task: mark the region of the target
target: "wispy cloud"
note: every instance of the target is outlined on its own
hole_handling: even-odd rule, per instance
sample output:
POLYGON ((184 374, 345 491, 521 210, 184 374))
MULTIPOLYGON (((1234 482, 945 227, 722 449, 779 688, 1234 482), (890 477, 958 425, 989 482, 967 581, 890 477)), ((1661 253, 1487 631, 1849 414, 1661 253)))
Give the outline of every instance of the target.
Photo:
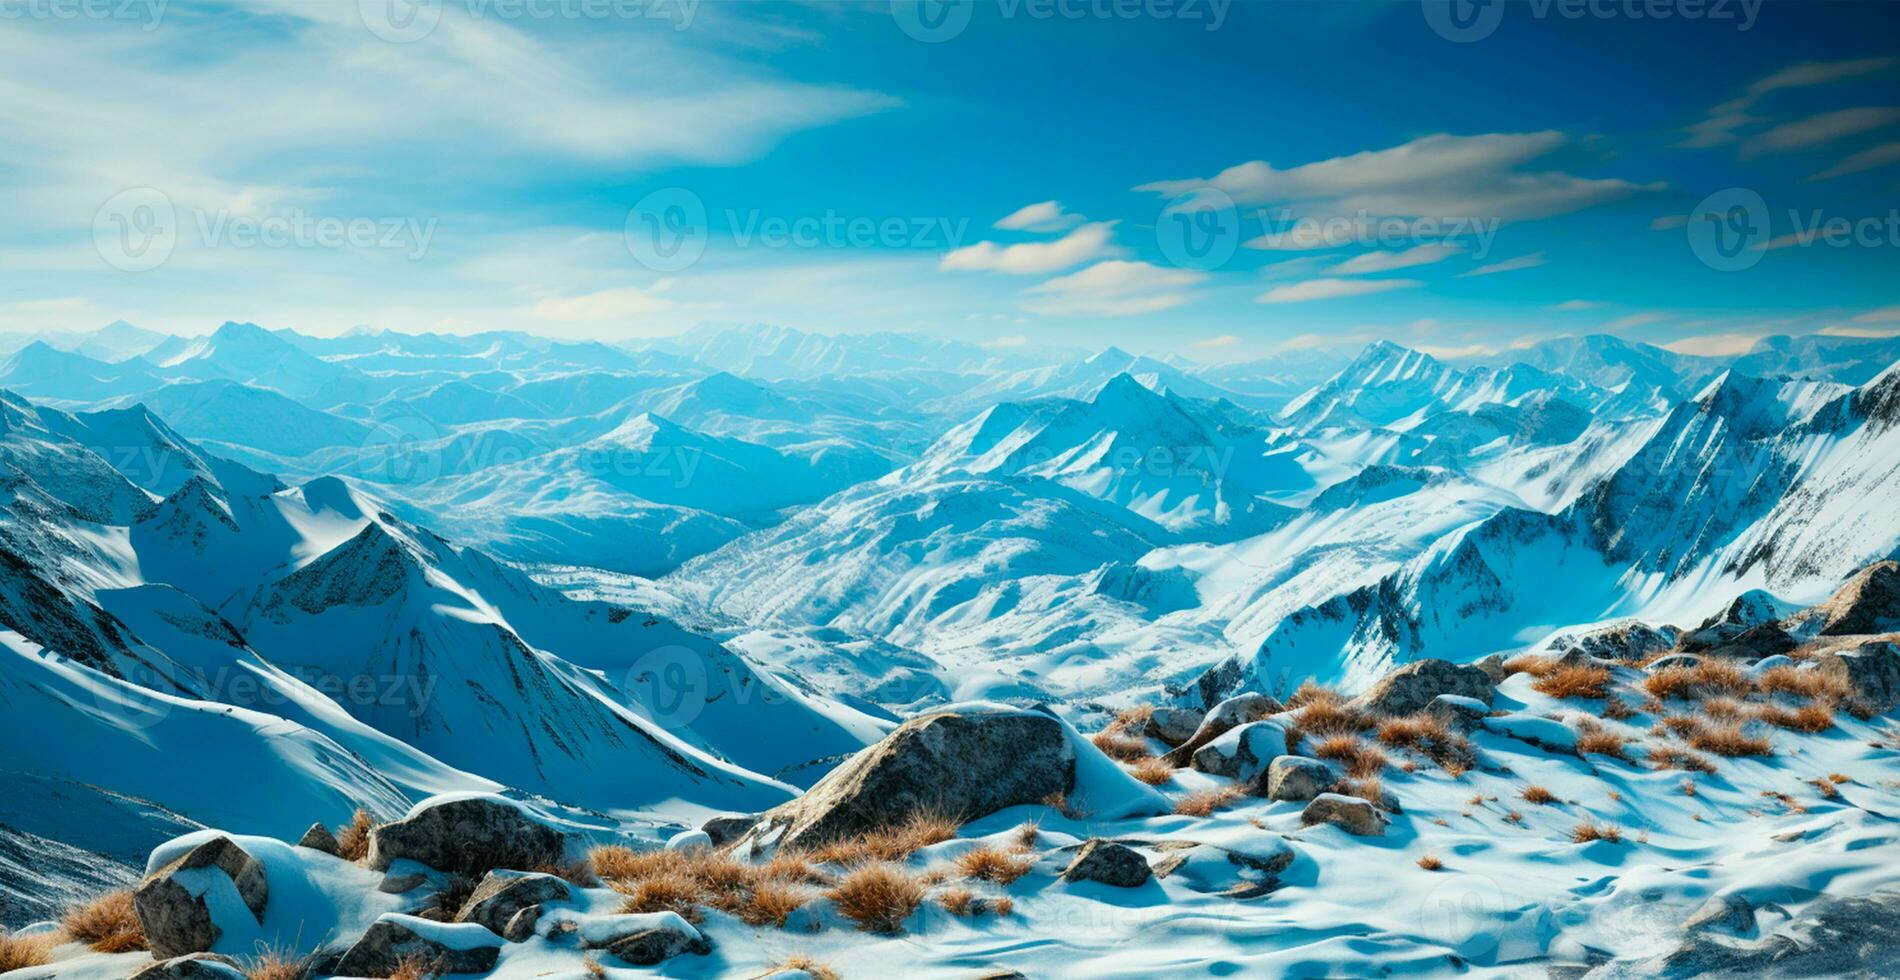
POLYGON ((1640 312, 1628 315, 1613 321, 1605 325, 1605 329, 1612 331, 1618 331, 1627 330, 1659 322, 1667 318, 1667 315, 1659 312, 1640 312))
POLYGON ((1724 333, 1683 338, 1659 345, 1666 349, 1678 353, 1697 356, 1716 357, 1738 356, 1750 352, 1764 335, 1739 333, 1724 333))
POLYGON ((1374 251, 1355 256, 1330 267, 1328 271, 1338 275, 1360 275, 1377 273, 1438 263, 1464 252, 1463 246, 1453 245, 1426 244, 1400 251, 1374 251))
POLYGON ((1826 170, 1811 176, 1810 181, 1826 180, 1900 163, 1900 141, 1877 145, 1850 155, 1826 170))
POLYGON ((1869 311, 1858 315, 1853 318, 1854 323, 1900 323, 1900 306, 1889 306, 1869 311))
POLYGON ((1747 141, 1743 147, 1745 155, 1793 151, 1821 146, 1842 138, 1882 128, 1900 120, 1900 107, 1857 107, 1826 112, 1777 126, 1747 141))
POLYGON ((1074 273, 1047 281, 1028 291, 1036 296, 1024 305, 1031 312, 1058 315, 1124 316, 1158 312, 1177 307, 1191 298, 1185 290, 1206 280, 1206 275, 1195 271, 1163 268, 1139 261, 1113 260, 1098 263, 1074 273))
POLYGON ((1273 288, 1257 297, 1259 302, 1272 304, 1314 301, 1367 295, 1399 289, 1412 288, 1424 285, 1423 281, 1407 279, 1386 279, 1380 280, 1358 279, 1320 278, 1273 288))
POLYGON ((1112 251, 1111 234, 1114 222, 1097 222, 1082 225, 1056 241, 1026 242, 1003 246, 987 241, 954 250, 945 255, 939 263, 942 269, 965 271, 990 271, 1014 275, 1037 275, 1068 269, 1107 255, 1112 251))
POLYGON ((1532 268, 1547 264, 1546 253, 1536 252, 1515 258, 1481 266, 1461 274, 1460 278, 1496 274, 1532 268))
POLYGON ((1672 214, 1659 216, 1650 222, 1649 227, 1651 231, 1662 231, 1680 229, 1686 226, 1689 220, 1689 216, 1685 214, 1672 214))
POLYGON ((1787 89, 1824 85, 1888 71, 1900 64, 1900 59, 1888 56, 1821 62, 1804 62, 1784 68, 1749 85, 1743 96, 1715 108, 1714 114, 1739 112, 1769 93, 1787 89))
POLYGON ((1551 310, 1561 312, 1572 312, 1589 310, 1601 307, 1603 303, 1595 301, 1588 301, 1578 299, 1563 302, 1547 307, 1551 310))
POLYGON ((1058 201, 1050 200, 1026 206, 995 222, 994 227, 998 229, 1031 232, 1051 232, 1064 231, 1085 222, 1084 216, 1065 211, 1058 201))

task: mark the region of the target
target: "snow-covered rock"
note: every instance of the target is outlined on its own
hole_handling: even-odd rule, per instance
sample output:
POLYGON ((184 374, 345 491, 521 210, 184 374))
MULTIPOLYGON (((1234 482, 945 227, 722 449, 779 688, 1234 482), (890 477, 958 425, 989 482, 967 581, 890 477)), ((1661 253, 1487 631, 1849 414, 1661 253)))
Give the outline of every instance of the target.
POLYGON ((397 860, 411 860, 440 871, 481 876, 495 869, 529 869, 562 862, 566 845, 561 832, 524 804, 490 795, 438 797, 420 802, 401 819, 377 826, 370 831, 368 865, 375 870, 387 870, 397 860))

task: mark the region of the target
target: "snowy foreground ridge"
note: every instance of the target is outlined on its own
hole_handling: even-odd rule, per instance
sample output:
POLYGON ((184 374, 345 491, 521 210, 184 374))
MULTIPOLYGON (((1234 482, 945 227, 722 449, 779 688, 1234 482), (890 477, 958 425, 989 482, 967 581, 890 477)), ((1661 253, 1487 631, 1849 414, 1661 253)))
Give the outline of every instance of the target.
POLYGON ((1349 355, 1216 367, 1109 352, 995 351, 899 335, 819 337, 761 328, 702 332, 648 347, 381 333, 322 339, 235 323, 196 339, 120 326, 20 343, 0 364, 0 920, 0 973, 12 977, 903 976, 1895 976, 1900 958, 1900 342, 1774 337, 1740 358, 1696 358, 1604 337, 1557 340, 1491 361, 1443 361, 1384 342, 1349 355))

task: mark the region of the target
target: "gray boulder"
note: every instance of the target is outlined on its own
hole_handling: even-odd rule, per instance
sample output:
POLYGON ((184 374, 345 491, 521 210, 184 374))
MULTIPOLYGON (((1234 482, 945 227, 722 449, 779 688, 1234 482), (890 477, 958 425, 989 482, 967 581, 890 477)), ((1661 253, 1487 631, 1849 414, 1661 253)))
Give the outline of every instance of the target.
POLYGON ((144 879, 134 892, 134 907, 155 959, 170 959, 210 950, 224 931, 215 918, 206 894, 219 885, 218 877, 226 878, 258 925, 262 924, 270 890, 264 866, 228 837, 218 836, 206 841, 144 879))
POLYGON ((1308 826, 1323 823, 1331 824, 1357 836, 1383 836, 1389 820, 1379 808, 1366 800, 1326 792, 1313 799, 1302 812, 1301 821, 1308 826))
POLYGON ((1888 641, 1875 641, 1861 644, 1857 647, 1826 652, 1816 658, 1818 670, 1846 681, 1853 692, 1853 699, 1882 714, 1900 705, 1900 646, 1888 641))
POLYGON ((1144 735, 1159 740, 1171 747, 1176 747, 1193 737, 1206 716, 1205 712, 1190 708, 1163 706, 1154 708, 1144 727, 1144 735))
POLYGON ((1492 699, 1495 683, 1486 671, 1476 666, 1460 665, 1437 659, 1427 659, 1409 663, 1386 675, 1365 692, 1350 702, 1351 707, 1378 715, 1403 716, 1424 710, 1437 696, 1449 694, 1472 698, 1488 705, 1492 699))
POLYGON ((407 961, 421 961, 434 973, 486 973, 494 970, 503 940, 482 926, 471 923, 439 923, 410 916, 390 913, 380 916, 336 964, 335 975, 355 977, 388 977, 407 961))
POLYGON ((710 944, 702 936, 665 928, 653 928, 624 937, 605 947, 614 956, 634 966, 652 966, 679 955, 690 953, 701 955, 711 952, 710 944))
POLYGON ((1553 639, 1546 649, 1555 652, 1563 652, 1573 648, 1581 649, 1585 655, 1600 659, 1629 662, 1674 648, 1681 636, 1681 631, 1673 626, 1654 627, 1639 621, 1630 620, 1575 634, 1564 634, 1553 639))
POLYGON ((1191 762, 1193 769, 1250 783, 1261 777, 1271 762, 1287 753, 1287 738, 1285 728, 1274 720, 1262 720, 1233 728, 1196 751, 1191 762))
POLYGON ((154 963, 131 975, 131 980, 245 980, 245 975, 236 962, 222 955, 206 953, 196 953, 185 956, 171 958, 154 963))
POLYGON ((1186 767, 1200 748, 1234 728, 1244 724, 1264 719, 1285 710, 1279 701, 1267 695, 1254 693, 1233 696, 1221 702, 1208 711, 1193 735, 1161 758, 1175 768, 1186 767))
POLYGON ((1271 893, 1279 884, 1279 875, 1294 862, 1296 852, 1281 837, 1263 835, 1259 840, 1250 840, 1246 851, 1191 841, 1163 841, 1156 846, 1162 854, 1152 867, 1155 876, 1203 893, 1219 894, 1238 899, 1252 898, 1271 893))
POLYGON ((707 820, 698 828, 707 834, 715 847, 722 847, 740 838, 757 824, 760 818, 755 814, 717 816, 707 820))
POLYGON ((1457 695, 1439 695, 1426 707, 1426 714, 1441 721, 1452 731, 1467 732, 1481 724, 1482 719, 1488 715, 1489 709, 1485 703, 1476 699, 1457 695))
POLYGON ((1836 591, 1830 599, 1798 617, 1804 621, 1818 620, 1814 633, 1825 636, 1861 635, 1900 632, 1900 562, 1890 560, 1874 563, 1853 576, 1836 591))
POLYGON ((966 713, 943 712, 912 719, 835 769, 797 799, 766 812, 747 838, 754 842, 771 841, 790 846, 816 846, 879 828, 901 824, 914 816, 937 813, 968 821, 1011 806, 1037 803, 1074 790, 1077 752, 1062 723, 1052 716, 1034 711, 974 711, 966 713))
POLYGON ((525 942, 534 935, 542 912, 542 907, 537 904, 520 909, 510 918, 500 933, 505 940, 512 943, 525 942))
POLYGON ((1631 976, 1766 977, 1889 977, 1900 975, 1900 892, 1884 890, 1863 896, 1821 896, 1802 913, 1759 940, 1738 943, 1734 938, 1693 931, 1678 949, 1635 965, 1631 976))
POLYGON ((571 891, 567 882, 552 875, 504 870, 489 871, 470 896, 455 921, 477 923, 498 934, 505 934, 513 917, 523 909, 570 899, 571 891))
POLYGON ((1699 666, 1704 659, 1700 656, 1688 653, 1670 655, 1660 658, 1648 665, 1646 670, 1651 673, 1671 668, 1682 668, 1687 669, 1699 666))
POLYGON ((340 845, 333 833, 328 827, 319 822, 312 825, 303 835, 298 842, 298 846, 316 850, 334 856, 341 856, 340 845))
POLYGON ((496 797, 479 796, 425 803, 402 819, 375 827, 371 832, 368 862, 373 870, 387 870, 396 859, 410 859, 440 871, 478 876, 496 868, 525 869, 562 862, 565 842, 560 832, 532 816, 524 807, 496 797))
POLYGON ((1144 858, 1131 848, 1113 841, 1101 839, 1091 839, 1082 845, 1074 859, 1062 873, 1061 878, 1067 882, 1091 881, 1116 887, 1131 888, 1145 884, 1152 876, 1152 871, 1144 858))
POLYGON ((1324 793, 1338 781, 1338 776, 1328 764, 1318 759, 1296 756, 1281 756, 1270 763, 1267 773, 1266 798, 1278 801, 1309 801, 1324 793))

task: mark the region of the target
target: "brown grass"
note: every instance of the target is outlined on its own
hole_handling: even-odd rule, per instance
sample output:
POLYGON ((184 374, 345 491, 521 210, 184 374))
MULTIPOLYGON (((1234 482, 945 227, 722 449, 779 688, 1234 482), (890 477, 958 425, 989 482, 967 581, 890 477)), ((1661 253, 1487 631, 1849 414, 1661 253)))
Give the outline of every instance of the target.
POLYGON ((1744 697, 1753 690, 1753 683, 1741 668, 1727 661, 1708 659, 1693 667, 1668 667, 1650 674, 1644 680, 1644 690, 1653 697, 1664 700, 1674 698, 1697 700, 1725 695, 1736 698, 1744 697))
POLYGON ((1537 805, 1548 805, 1558 802, 1558 797, 1546 788, 1535 784, 1526 787, 1521 793, 1521 798, 1527 802, 1537 805))
POLYGON ((1443 869, 1443 863, 1441 859, 1433 855, 1427 854, 1417 859, 1417 863, 1419 867, 1427 871, 1437 871, 1443 869))
POLYGON ((700 905, 705 890, 700 882, 685 873, 669 873, 645 878, 624 886, 617 881, 614 887, 626 896, 619 911, 623 913, 647 913, 663 911, 674 911, 688 921, 697 924, 704 918, 700 905))
POLYGON ((1341 704, 1346 699, 1339 692, 1331 688, 1322 686, 1309 679, 1302 683, 1287 700, 1285 704, 1288 709, 1300 708, 1322 703, 1341 704))
POLYGON ((1836 783, 1824 778, 1817 778, 1810 781, 1823 798, 1831 799, 1838 797, 1839 793, 1836 783))
POLYGON ((1506 821, 1515 824, 1521 824, 1525 818, 1521 811, 1513 809, 1506 814, 1504 818, 1506 821))
POLYGON ((1852 688, 1844 678, 1816 670, 1803 670, 1791 665, 1782 665, 1770 669, 1762 674, 1757 683, 1761 690, 1772 693, 1782 693, 1811 699, 1844 700, 1852 695, 1852 688))
POLYGON ((965 917, 972 915, 977 896, 972 890, 962 887, 958 887, 943 892, 938 899, 941 906, 947 911, 956 916, 965 917))
POLYGON ((794 954, 774 967, 774 971, 804 971, 817 980, 840 980, 840 975, 833 969, 805 954, 794 954))
POLYGON ((966 878, 989 881, 1004 885, 1012 883, 1028 872, 1033 862, 1020 855, 1013 854, 993 847, 983 846, 964 853, 954 861, 957 872, 966 878))
POLYGON ((1826 731, 1835 725, 1834 711, 1826 702, 1816 700, 1792 710, 1776 705, 1764 705, 1759 708, 1757 716, 1760 720, 1776 727, 1812 734, 1826 731))
POLYGON ((1350 708, 1334 694, 1328 691, 1324 694, 1315 694, 1308 698, 1293 716, 1287 728, 1287 744, 1289 752, 1297 751, 1302 739, 1309 737, 1324 739, 1345 735, 1356 735, 1373 727, 1375 721, 1363 713, 1350 708))
POLYGON ((412 955, 402 959, 390 975, 389 980, 429 980, 441 974, 435 965, 419 955, 412 955))
MULTIPOLYGON (((253 958, 244 966, 243 971, 246 980, 306 980, 314 974, 316 965, 314 957, 300 957, 282 950, 269 950, 253 958)), ((413 975, 419 978, 428 974, 418 972, 413 975)))
POLYGON ((783 928, 791 914, 808 903, 808 895, 802 888, 773 881, 762 881, 753 886, 749 893, 731 909, 732 913, 748 924, 756 926, 767 925, 783 928))
POLYGON ((1540 678, 1562 666, 1558 659, 1554 657, 1532 654, 1525 654, 1507 660, 1502 666, 1504 672, 1507 677, 1520 673, 1528 674, 1533 677, 1540 678))
POLYGON ((1364 800, 1382 809, 1385 809, 1385 791, 1382 781, 1376 777, 1342 780, 1334 790, 1344 795, 1364 800))
POLYGON ((430 900, 430 906, 422 913, 422 917, 435 919, 444 922, 453 922, 466 905, 479 884, 479 879, 468 875, 456 874, 448 878, 443 889, 435 893, 430 900))
POLYGON ((52 950, 62 939, 56 933, 27 936, 0 935, 0 974, 22 969, 47 965, 52 961, 52 950))
POLYGON ((1622 830, 1614 824, 1598 824, 1592 821, 1587 820, 1573 827, 1571 834, 1573 842, 1580 843, 1602 840, 1612 843, 1620 843, 1622 839, 1622 830))
POLYGON ((61 930, 73 940, 84 943, 101 952, 116 953, 137 951, 149 948, 133 903, 133 893, 129 890, 117 890, 106 893, 91 901, 67 910, 61 918, 61 930))
POLYGON ((949 817, 932 813, 918 814, 899 826, 879 829, 859 836, 830 842, 812 852, 813 859, 823 863, 832 863, 849 866, 869 862, 903 860, 922 848, 954 838, 960 823, 949 817))
POLYGON ((1767 738, 1749 735, 1739 721, 1718 724, 1700 725, 1686 739, 1693 748, 1724 757, 1769 756, 1773 755, 1771 743, 1767 738))
POLYGON ((1174 769, 1160 757, 1151 756, 1132 765, 1128 770, 1136 779, 1148 785, 1155 786, 1165 784, 1173 779, 1174 769))
POLYGON ((1610 680, 1610 672, 1607 668, 1581 665, 1556 666, 1538 676, 1532 685, 1533 689, 1550 697, 1601 700, 1608 696, 1607 686, 1610 680))
POLYGON ((1624 737, 1607 729, 1592 719, 1585 718, 1579 720, 1577 725, 1578 731, 1576 746, 1579 753, 1586 755, 1592 754, 1608 756, 1621 759, 1627 759, 1624 737))
POLYGON ((1038 824, 1031 822, 1026 822, 1017 828, 1013 836, 1015 846, 1025 850, 1033 848, 1038 842, 1040 837, 1040 830, 1038 824))
POLYGON ((595 980, 605 980, 607 973, 604 967, 593 953, 584 955, 582 966, 584 973, 595 980))
POLYGON ((1382 772, 1388 761, 1384 753, 1376 747, 1365 742, 1355 735, 1342 735, 1328 736, 1314 748, 1313 753, 1317 757, 1340 762, 1345 766, 1349 774, 1358 778, 1367 778, 1382 772))
POLYGON ((1708 718, 1719 721, 1732 721, 1744 718, 1748 709, 1740 702, 1731 697, 1724 696, 1708 699, 1701 704, 1702 713, 1708 718))
POLYGON ((847 874, 828 893, 842 915, 856 923, 862 931, 894 934, 901 931, 903 923, 924 900, 925 889, 908 871, 894 864, 875 863, 858 867, 847 874))
POLYGON ((1625 720, 1636 716, 1637 711, 1633 708, 1623 699, 1617 696, 1610 696, 1606 700, 1602 711, 1603 717, 1612 720, 1625 720))
POLYGON ((1379 725, 1376 736, 1379 742, 1394 748, 1422 749, 1432 745, 1446 744, 1449 740, 1449 733, 1444 722, 1435 716, 1420 713, 1412 715, 1388 719, 1379 725))
POLYGON ((1232 803, 1243 795, 1241 790, 1233 786, 1224 786, 1218 788, 1194 792, 1177 800, 1174 807, 1174 814, 1197 817, 1206 817, 1232 803))
POLYGON ((549 863, 538 864, 528 870, 537 873, 552 875, 579 887, 598 887, 601 883, 587 860, 577 862, 549 863))
POLYGON ((1119 761, 1130 763, 1137 762, 1152 756, 1148 743, 1144 740, 1119 733, 1115 731, 1106 730, 1093 735, 1090 740, 1093 745, 1105 754, 1119 761))
POLYGON ((1666 745, 1650 746, 1647 756, 1647 760, 1652 768, 1661 770, 1670 769, 1711 774, 1716 771, 1715 765, 1706 758, 1678 747, 1666 745))
POLYGON ((373 815, 367 810, 360 809, 355 812, 350 822, 339 827, 335 833, 340 856, 346 860, 361 863, 368 859, 370 832, 376 825, 373 815))
POLYGON ((1132 730, 1138 732, 1143 730, 1153 713, 1153 706, 1142 705, 1121 709, 1104 731, 1111 733, 1119 733, 1132 730))

